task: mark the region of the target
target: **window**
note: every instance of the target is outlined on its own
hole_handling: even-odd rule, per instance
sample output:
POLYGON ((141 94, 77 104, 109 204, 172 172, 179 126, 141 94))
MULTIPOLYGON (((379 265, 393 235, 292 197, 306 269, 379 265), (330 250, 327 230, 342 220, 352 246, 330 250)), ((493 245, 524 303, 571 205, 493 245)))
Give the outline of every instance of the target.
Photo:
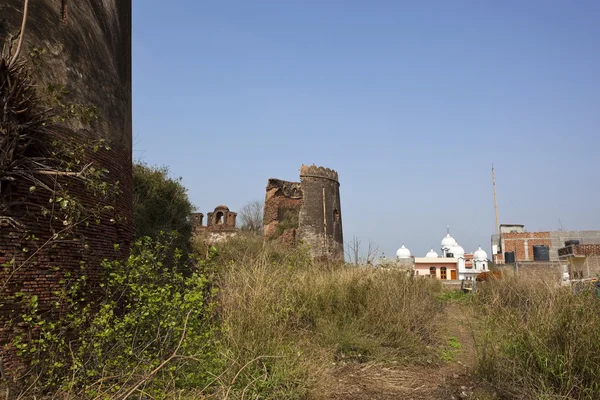
POLYGON ((441 267, 440 270, 440 279, 445 280, 447 279, 447 271, 446 267, 441 267))
POLYGON ((434 266, 432 267, 430 267, 430 277, 435 278, 436 276, 436 267, 434 266))
POLYGON ((221 212, 217 212, 216 217, 216 224, 219 225, 224 223, 224 214, 221 212))

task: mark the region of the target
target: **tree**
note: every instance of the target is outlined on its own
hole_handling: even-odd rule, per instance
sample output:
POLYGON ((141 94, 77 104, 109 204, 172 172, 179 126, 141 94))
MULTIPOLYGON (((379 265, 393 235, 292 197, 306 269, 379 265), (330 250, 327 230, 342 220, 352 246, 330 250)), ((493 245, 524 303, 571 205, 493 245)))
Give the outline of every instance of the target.
POLYGON ((379 247, 375 244, 369 239, 368 245, 366 253, 362 252, 361 246, 362 242, 358 237, 354 236, 351 242, 346 242, 346 249, 347 259, 349 259, 351 264, 358 265, 364 264, 368 265, 372 265, 379 251, 379 247))
POLYGON ((252 232, 258 234, 262 234, 263 223, 264 203, 259 200, 254 200, 244 205, 240 210, 238 214, 240 222, 240 228, 243 230, 252 232))
POLYGON ((187 250, 192 233, 192 227, 189 215, 194 211, 194 207, 188 198, 187 189, 181 184, 181 178, 176 179, 169 177, 168 167, 162 167, 150 166, 144 163, 134 163, 133 174, 134 229, 136 238, 147 236, 155 239, 159 237, 161 231, 166 232, 176 231, 179 236, 174 244, 182 250, 187 250))

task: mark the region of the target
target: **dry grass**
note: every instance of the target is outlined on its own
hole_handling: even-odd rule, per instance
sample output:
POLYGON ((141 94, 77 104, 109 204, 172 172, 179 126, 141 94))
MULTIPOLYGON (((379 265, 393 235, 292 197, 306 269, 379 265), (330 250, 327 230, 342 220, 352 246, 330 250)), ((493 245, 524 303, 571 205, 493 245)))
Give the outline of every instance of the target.
POLYGON ((600 300, 591 289, 574 295, 571 289, 557 286, 553 281, 519 277, 510 277, 480 285, 476 298, 476 305, 482 325, 478 339, 479 373, 495 386, 501 394, 509 398, 584 399, 597 399, 600 391, 600 300))
POLYGON ((387 271, 338 265, 312 264, 305 249, 287 250, 273 243, 263 243, 260 239, 246 238, 229 242, 221 251, 220 260, 222 270, 220 276, 219 317, 223 324, 222 353, 228 360, 228 368, 215 382, 215 396, 221 398, 308 398, 316 396, 316 387, 323 396, 322 389, 328 387, 332 366, 349 361, 362 362, 377 360, 394 360, 398 362, 418 362, 432 353, 431 347, 438 342, 438 324, 435 317, 442 311, 436 297, 440 289, 438 282, 410 277, 401 271, 387 271))

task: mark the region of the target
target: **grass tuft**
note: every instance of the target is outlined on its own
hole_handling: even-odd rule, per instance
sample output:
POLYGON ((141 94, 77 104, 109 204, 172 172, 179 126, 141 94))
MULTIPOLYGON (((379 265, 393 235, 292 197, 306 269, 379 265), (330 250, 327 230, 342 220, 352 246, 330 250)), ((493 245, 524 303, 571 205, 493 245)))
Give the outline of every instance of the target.
POLYGON ((219 318, 223 327, 220 352, 228 358, 229 367, 215 382, 215 394, 229 393, 229 397, 268 398, 304 398, 317 387, 324 387, 332 365, 339 363, 394 359, 399 362, 419 362, 431 357, 431 353, 439 344, 439 324, 436 318, 442 311, 436 296, 440 290, 439 282, 413 277, 403 272, 351 267, 341 264, 312 263, 306 249, 287 249, 274 242, 264 242, 259 238, 248 237, 231 241, 219 248, 221 270, 219 280, 219 318))
POLYGON ((570 288, 561 287, 549 280, 537 280, 521 277, 511 277, 481 284, 475 296, 476 307, 483 326, 478 338, 479 374, 498 388, 505 397, 525 398, 596 399, 600 390, 600 328, 600 300, 591 289, 574 295, 570 288))

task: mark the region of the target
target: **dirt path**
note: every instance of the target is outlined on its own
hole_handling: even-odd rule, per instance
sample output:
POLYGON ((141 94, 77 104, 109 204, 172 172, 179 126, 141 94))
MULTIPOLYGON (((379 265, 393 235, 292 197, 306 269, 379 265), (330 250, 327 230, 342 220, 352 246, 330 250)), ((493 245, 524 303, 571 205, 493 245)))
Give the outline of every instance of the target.
POLYGON ((469 306, 450 301, 446 306, 443 327, 448 343, 443 354, 447 361, 433 367, 399 366, 393 366, 374 363, 350 363, 339 367, 334 371, 337 383, 328 399, 355 399, 362 400, 371 399, 375 400, 394 399, 420 400, 429 399, 435 400, 464 399, 475 399, 479 397, 477 385, 471 373, 476 362, 476 352, 472 336, 470 332, 470 322, 471 310, 469 306))

